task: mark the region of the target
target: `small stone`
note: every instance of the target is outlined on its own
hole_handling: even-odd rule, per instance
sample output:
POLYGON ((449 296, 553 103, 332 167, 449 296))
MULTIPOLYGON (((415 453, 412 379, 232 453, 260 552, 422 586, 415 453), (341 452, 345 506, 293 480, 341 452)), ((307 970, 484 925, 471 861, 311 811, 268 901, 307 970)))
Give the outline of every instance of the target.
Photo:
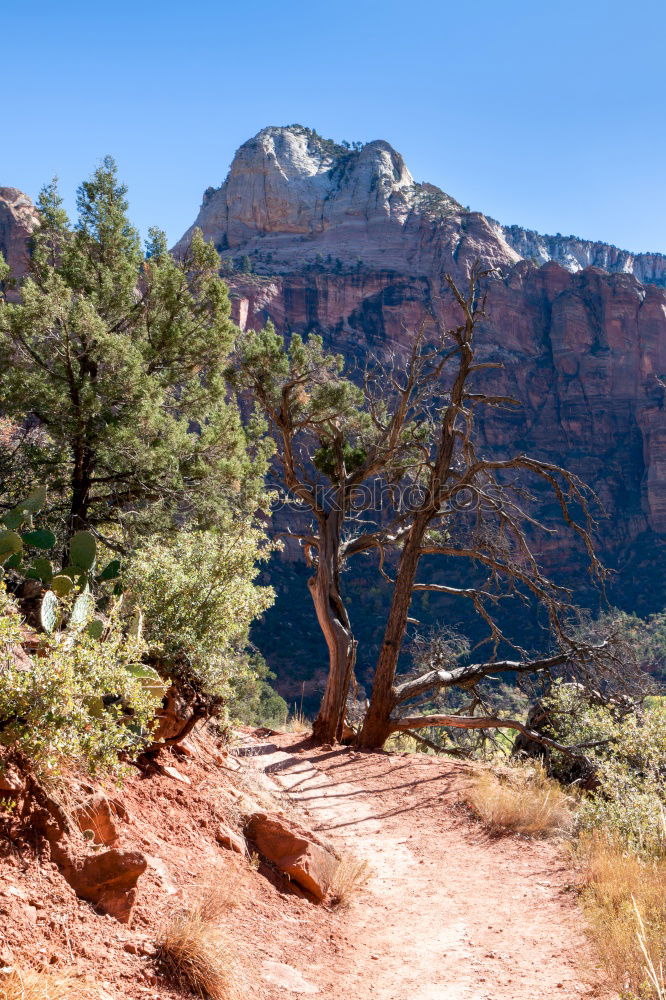
POLYGON ((286 964, 267 960, 262 963, 262 978, 269 984, 277 987, 286 992, 303 995, 314 995, 320 992, 318 987, 306 980, 300 971, 286 964))
POLYGON ((165 775, 175 780, 191 786, 191 782, 190 778, 183 774, 176 768, 171 765, 162 765, 162 770, 165 775))
POLYGON ((216 840, 222 846, 234 852, 242 855, 246 853, 246 847, 244 839, 224 824, 220 824, 216 832, 216 840))

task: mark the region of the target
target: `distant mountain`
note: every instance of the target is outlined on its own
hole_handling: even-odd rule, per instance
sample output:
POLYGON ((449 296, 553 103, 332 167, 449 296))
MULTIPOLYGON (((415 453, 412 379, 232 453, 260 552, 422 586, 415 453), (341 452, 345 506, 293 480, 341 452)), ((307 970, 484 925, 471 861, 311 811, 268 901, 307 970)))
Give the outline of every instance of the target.
MULTIPOLYGON (((438 275, 438 252, 469 256, 478 241, 486 263, 505 268, 525 259, 538 266, 553 260, 572 274, 592 265, 613 273, 633 274, 641 283, 666 284, 666 254, 634 254, 607 244, 582 240, 574 236, 546 236, 515 226, 506 226, 479 213, 466 211, 456 199, 430 184, 415 183, 401 155, 382 139, 352 149, 333 142, 302 126, 267 127, 239 148, 223 186, 208 189, 195 224, 224 251, 253 255, 258 270, 277 272, 317 261, 317 254, 355 265, 360 257, 365 265, 415 274, 438 275)), ((180 247, 188 241, 191 229, 181 239, 180 247)))

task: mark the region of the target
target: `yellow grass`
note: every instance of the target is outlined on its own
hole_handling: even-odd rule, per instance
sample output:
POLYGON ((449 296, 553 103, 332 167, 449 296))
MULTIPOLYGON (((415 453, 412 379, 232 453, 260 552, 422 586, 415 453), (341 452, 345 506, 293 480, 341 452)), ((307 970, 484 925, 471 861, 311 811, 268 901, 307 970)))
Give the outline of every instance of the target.
POLYGON ((0 1000, 99 1000, 104 994, 100 987, 89 981, 63 974, 49 973, 29 969, 21 970, 16 969, 9 973, 0 974, 0 1000))
POLYGON ((495 771, 484 771, 475 778, 467 794, 467 802, 475 813, 493 833, 510 832, 532 837, 546 837, 569 831, 573 824, 572 801, 557 782, 548 777, 539 765, 528 764, 495 771))
POLYGON ((286 732, 298 734, 303 733, 310 732, 312 728, 312 724, 306 717, 301 710, 296 710, 296 708, 288 718, 285 725, 285 730, 286 732))
POLYGON ((616 842, 598 834, 582 840, 580 850, 588 872, 583 899, 599 952, 613 988, 624 997, 639 998, 643 1000, 666 1000, 666 858, 646 860, 626 851, 616 842))
POLYGON ((346 908, 357 894, 367 883, 371 874, 370 866, 367 861, 358 859, 349 854, 344 854, 340 859, 331 879, 329 890, 329 896, 332 907, 346 908))
POLYGON ((187 910, 177 914, 167 921, 157 941, 159 957, 162 967, 168 976, 179 988, 212 1000, 230 1000, 234 995, 233 949, 217 921, 225 908, 224 902, 204 899, 187 910))
POLYGON ((172 981, 181 988, 211 1000, 231 1000, 235 995, 235 951, 228 933, 223 927, 228 925, 228 914, 238 903, 233 891, 233 874, 217 865, 211 872, 210 878, 200 885, 198 900, 187 909, 173 915, 165 923, 157 941, 159 957, 162 967, 172 981))

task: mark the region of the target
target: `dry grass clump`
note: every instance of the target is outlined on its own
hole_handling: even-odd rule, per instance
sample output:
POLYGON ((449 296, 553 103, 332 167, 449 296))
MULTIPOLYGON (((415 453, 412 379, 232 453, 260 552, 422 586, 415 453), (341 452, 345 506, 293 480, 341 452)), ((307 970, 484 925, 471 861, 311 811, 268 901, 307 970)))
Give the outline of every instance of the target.
POLYGON ((23 970, 15 969, 8 973, 0 974, 0 1000, 99 1000, 104 994, 96 984, 74 976, 27 969, 23 970))
POLYGON ((285 731, 289 733, 293 733, 297 734, 311 732, 312 728, 312 724, 306 717, 301 710, 295 710, 288 718, 285 724, 285 731))
POLYGON ((585 863, 587 876, 583 899, 599 952, 613 988, 623 995, 646 1000, 666 1000, 666 857, 648 860, 628 851, 615 841, 597 834, 581 840, 580 851, 585 863))
POLYGON ((530 764, 506 768, 501 771, 485 771, 475 778, 467 794, 468 805, 493 833, 511 832, 533 837, 546 837, 569 831, 573 824, 572 799, 563 790, 559 783, 549 778, 539 765, 530 764))
POLYGON ((331 905, 340 908, 347 908, 355 896, 367 883, 371 875, 371 870, 367 861, 358 859, 349 854, 344 854, 340 859, 333 873, 329 887, 329 896, 331 905))
POLYGON ((212 1000, 230 1000, 235 995, 234 984, 235 950, 220 923, 241 902, 233 872, 226 866, 216 865, 198 885, 198 900, 188 908, 173 915, 165 922, 157 941, 159 961, 168 977, 181 988, 212 1000))
POLYGON ((216 919, 211 919, 207 901, 203 901, 171 917, 164 926, 157 940, 159 962, 170 980, 180 988, 211 1000, 231 1000, 234 994, 233 949, 216 919))

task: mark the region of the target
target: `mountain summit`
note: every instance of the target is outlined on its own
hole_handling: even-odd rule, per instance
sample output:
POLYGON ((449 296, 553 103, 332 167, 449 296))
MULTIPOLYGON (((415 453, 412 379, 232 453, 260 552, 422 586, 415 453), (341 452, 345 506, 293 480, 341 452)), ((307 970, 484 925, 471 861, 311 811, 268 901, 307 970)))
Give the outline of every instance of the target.
MULTIPOLYGON (((483 214, 466 210, 456 199, 431 184, 415 182, 402 157, 387 141, 377 140, 364 144, 341 144, 325 139, 313 130, 300 125, 265 128, 238 149, 222 187, 207 189, 196 223, 223 253, 249 255, 260 269, 276 272, 314 262, 321 256, 355 263, 359 258, 372 266, 433 275, 432 256, 456 259, 460 253, 477 255, 483 264, 505 271, 524 258, 537 265, 553 260, 572 273, 593 265, 613 273, 632 273, 641 281, 666 284, 666 255, 644 253, 635 255, 607 244, 560 236, 544 236, 518 226, 504 226, 483 214)), ((179 241, 178 249, 184 248, 190 237, 193 226, 179 241)))

